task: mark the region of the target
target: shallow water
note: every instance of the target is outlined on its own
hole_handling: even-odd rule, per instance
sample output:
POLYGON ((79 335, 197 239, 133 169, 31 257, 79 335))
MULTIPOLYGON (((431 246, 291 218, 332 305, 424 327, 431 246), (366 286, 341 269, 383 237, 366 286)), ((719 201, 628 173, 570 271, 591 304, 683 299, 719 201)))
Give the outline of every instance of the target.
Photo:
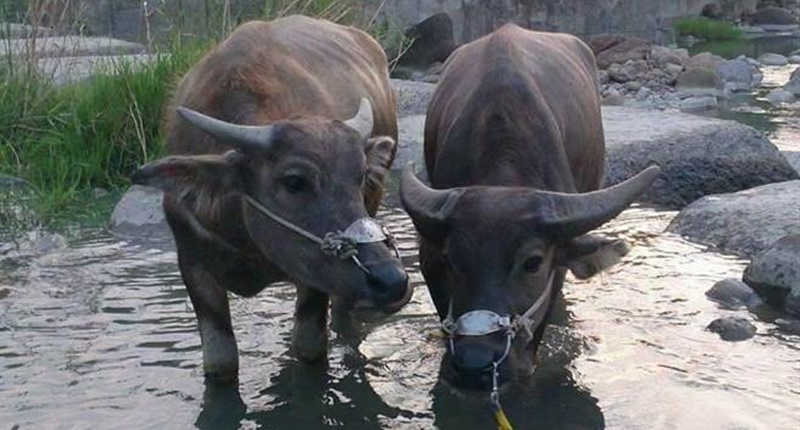
MULTIPOLYGON (((414 233, 406 215, 392 208, 380 214, 400 241, 403 258, 416 288, 413 300, 403 311, 384 321, 363 326, 346 336, 333 335, 328 367, 300 365, 288 356, 293 289, 287 285, 272 287, 253 299, 233 298, 232 310, 241 359, 239 390, 204 387, 194 315, 179 276, 172 248, 119 241, 100 229, 85 229, 66 246, 43 252, 34 248, 0 248, 0 422, 3 428, 38 429, 128 428, 157 429, 288 429, 346 428, 351 429, 493 429, 486 398, 466 398, 435 382, 444 348, 436 336, 436 319, 417 267, 414 233)), ((748 312, 722 310, 703 296, 717 279, 741 276, 743 261, 713 253, 661 232, 675 213, 633 208, 605 228, 608 234, 627 238, 635 245, 631 254, 616 268, 589 283, 569 281, 554 324, 548 332, 537 373, 528 385, 512 387, 501 399, 516 429, 574 429, 791 429, 800 421, 800 338, 777 333, 772 323, 756 321, 758 336, 746 342, 726 343, 703 328, 717 316, 748 312)))

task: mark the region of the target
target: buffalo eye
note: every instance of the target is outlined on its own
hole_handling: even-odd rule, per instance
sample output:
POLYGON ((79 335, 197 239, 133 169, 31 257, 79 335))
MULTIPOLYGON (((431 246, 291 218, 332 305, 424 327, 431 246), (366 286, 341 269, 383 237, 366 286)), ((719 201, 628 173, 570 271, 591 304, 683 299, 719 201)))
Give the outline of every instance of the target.
POLYGON ((281 182, 285 189, 290 193, 295 194, 307 191, 311 188, 310 182, 305 178, 299 175, 294 174, 290 174, 282 177, 281 182))
POLYGON ((534 273, 538 272, 541 266, 543 260, 542 257, 537 256, 533 256, 528 258, 524 261, 523 266, 524 270, 529 273, 534 273))

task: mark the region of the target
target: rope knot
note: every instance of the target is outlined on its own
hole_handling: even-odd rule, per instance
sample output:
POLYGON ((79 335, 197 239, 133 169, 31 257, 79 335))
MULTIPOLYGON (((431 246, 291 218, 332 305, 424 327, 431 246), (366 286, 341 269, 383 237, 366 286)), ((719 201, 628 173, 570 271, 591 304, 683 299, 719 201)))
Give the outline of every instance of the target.
POLYGON ((342 232, 327 232, 322 241, 321 248, 323 253, 327 255, 336 257, 340 259, 345 260, 357 255, 357 243, 354 239, 344 236, 342 232))

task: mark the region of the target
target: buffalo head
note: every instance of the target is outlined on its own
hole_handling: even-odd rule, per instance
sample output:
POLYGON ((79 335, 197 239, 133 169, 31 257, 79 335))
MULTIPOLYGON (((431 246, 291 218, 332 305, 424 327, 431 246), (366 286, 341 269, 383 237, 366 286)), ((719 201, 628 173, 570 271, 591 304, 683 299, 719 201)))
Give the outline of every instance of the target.
POLYGON ((658 167, 650 167, 629 180, 610 188, 582 194, 559 193, 520 187, 474 186, 440 190, 429 188, 418 180, 409 168, 404 171, 400 188, 401 201, 422 238, 421 249, 422 269, 440 315, 451 331, 450 356, 451 371, 442 374, 458 387, 491 389, 493 368, 497 363, 499 383, 527 375, 533 371, 534 357, 552 298, 563 281, 565 270, 570 270, 577 278, 587 278, 616 263, 629 250, 624 242, 591 236, 589 232, 615 217, 648 188, 659 172, 658 167))
MULTIPOLYGON (((244 224, 241 230, 256 250, 285 274, 288 280, 334 295, 344 303, 394 312, 411 298, 407 275, 389 246, 382 242, 360 243, 356 246, 359 266, 351 259, 332 256, 323 252, 320 245, 307 237, 324 238, 327 233, 344 232, 355 222, 369 217, 365 204, 365 188, 381 186, 395 147, 394 139, 384 136, 371 138, 373 119, 370 103, 363 98, 357 114, 349 120, 341 121, 315 117, 288 119, 261 126, 238 125, 218 120, 180 106, 177 111, 186 121, 234 149, 223 154, 172 156, 145 165, 133 175, 133 182, 159 188, 175 197, 196 221, 195 229, 213 233, 234 230, 231 224, 244 224)), ((219 243, 227 239, 218 234, 219 243)))

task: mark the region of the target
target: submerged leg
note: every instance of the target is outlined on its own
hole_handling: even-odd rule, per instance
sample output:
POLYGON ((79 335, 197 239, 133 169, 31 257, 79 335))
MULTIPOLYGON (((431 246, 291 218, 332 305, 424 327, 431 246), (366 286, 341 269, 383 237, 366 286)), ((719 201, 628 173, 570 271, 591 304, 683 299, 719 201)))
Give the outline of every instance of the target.
POLYGON ((297 285, 297 295, 294 318, 294 325, 292 337, 291 350, 295 357, 304 362, 317 362, 326 358, 328 343, 327 322, 329 295, 309 287, 297 285))

